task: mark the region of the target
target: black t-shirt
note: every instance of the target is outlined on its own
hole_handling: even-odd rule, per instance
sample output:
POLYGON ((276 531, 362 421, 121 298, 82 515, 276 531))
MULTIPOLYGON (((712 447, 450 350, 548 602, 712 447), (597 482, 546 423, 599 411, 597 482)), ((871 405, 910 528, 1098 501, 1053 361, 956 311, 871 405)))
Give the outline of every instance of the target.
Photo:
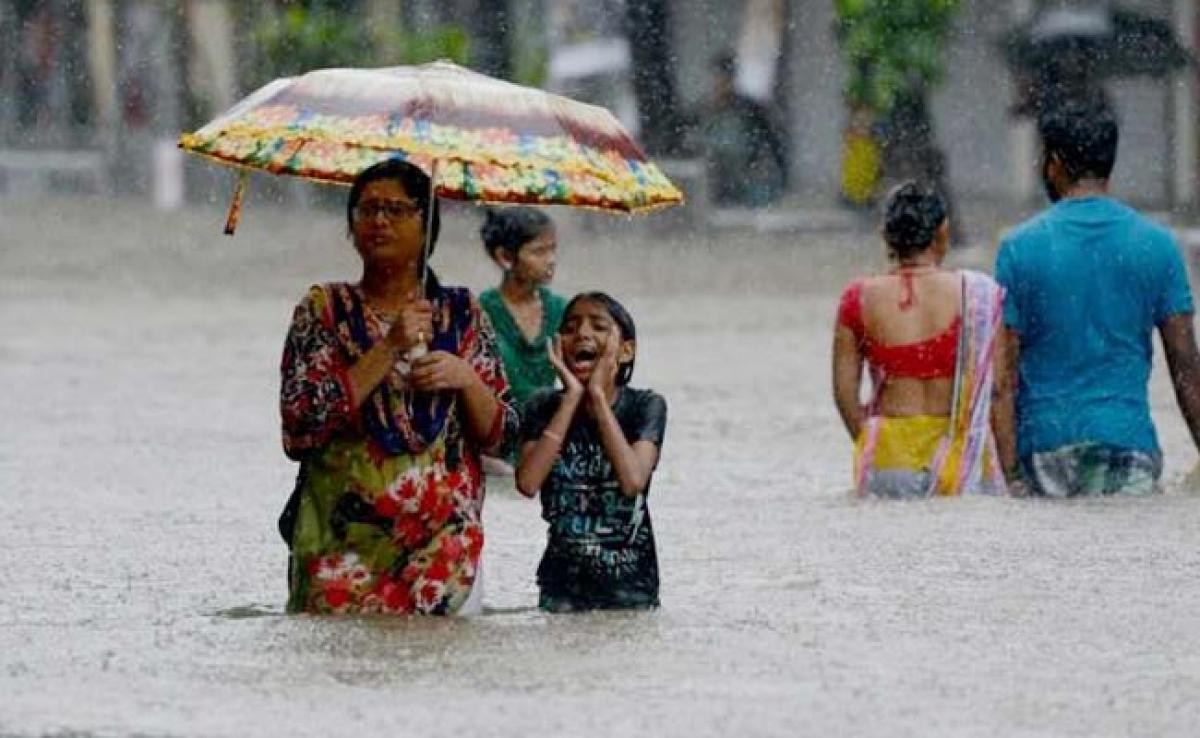
MULTIPOLYGON (((654 537, 646 501, 650 487, 634 499, 621 492, 617 475, 605 451, 595 423, 580 410, 568 430, 559 457, 541 489, 542 515, 549 525, 547 548, 538 570, 538 581, 544 595, 571 600, 577 606, 594 607, 657 605, 658 577, 654 537)), ((661 449, 665 431, 667 411, 665 399, 653 391, 623 387, 612 408, 629 444, 648 439, 661 449)), ((561 392, 548 388, 533 395, 525 405, 521 426, 523 442, 539 438, 561 403, 561 392)))

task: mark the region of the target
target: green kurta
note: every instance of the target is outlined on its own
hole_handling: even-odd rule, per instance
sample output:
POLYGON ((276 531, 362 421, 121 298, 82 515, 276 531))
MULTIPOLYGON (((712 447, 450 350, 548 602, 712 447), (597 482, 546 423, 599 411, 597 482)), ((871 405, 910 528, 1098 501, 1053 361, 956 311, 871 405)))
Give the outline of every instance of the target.
POLYGON ((479 298, 482 309, 488 314, 496 334, 498 347, 514 404, 520 408, 536 390, 554 385, 556 374, 547 357, 548 341, 558 330, 566 305, 566 300, 545 287, 539 287, 538 291, 543 305, 543 319, 541 329, 533 341, 528 341, 496 288, 484 291, 479 298))

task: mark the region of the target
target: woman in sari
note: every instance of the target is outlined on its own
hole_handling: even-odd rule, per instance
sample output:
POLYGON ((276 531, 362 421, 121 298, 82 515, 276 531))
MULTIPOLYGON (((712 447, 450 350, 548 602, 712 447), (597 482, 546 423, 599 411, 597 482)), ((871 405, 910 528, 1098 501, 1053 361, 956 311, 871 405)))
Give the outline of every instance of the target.
POLYGON ((854 444, 854 481, 857 494, 896 498, 959 494, 967 492, 1002 493, 1005 489, 989 419, 996 348, 1003 294, 993 279, 980 273, 941 267, 949 245, 949 226, 944 199, 933 189, 911 181, 897 186, 887 197, 882 231, 893 267, 888 273, 852 281, 844 290, 839 307, 833 347, 833 392, 836 405, 854 444), (872 398, 866 406, 861 405, 861 383, 865 367, 872 377, 872 398))
POLYGON ((289 611, 320 613, 367 612, 449 614, 473 608, 483 540, 481 516, 484 488, 480 453, 504 454, 515 438, 517 416, 510 403, 491 328, 476 299, 465 288, 443 287, 431 271, 422 291, 423 245, 427 226, 435 244, 439 228, 437 201, 429 196, 429 178, 417 168, 401 161, 387 161, 362 172, 351 189, 347 210, 348 227, 364 268, 360 282, 314 285, 295 310, 282 359, 281 412, 285 453, 301 463, 296 490, 279 524, 291 547, 289 611))

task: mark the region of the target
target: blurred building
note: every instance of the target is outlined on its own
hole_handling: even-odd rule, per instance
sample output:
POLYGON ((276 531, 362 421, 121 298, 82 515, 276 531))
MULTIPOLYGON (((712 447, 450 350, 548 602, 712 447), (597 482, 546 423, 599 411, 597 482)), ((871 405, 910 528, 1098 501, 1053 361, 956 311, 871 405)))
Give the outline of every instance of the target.
MULTIPOLYGON (((251 21, 289 6, 288 2, 241 3, 230 0, 0 0, 0 121, 0 194, 57 184, 149 192, 156 176, 173 168, 168 151, 177 133, 218 113, 245 92, 259 63, 251 21)), ((843 67, 834 35, 833 0, 654 0, 665 9, 674 66, 660 70, 672 79, 683 123, 710 98, 715 77, 713 59, 723 51, 735 51, 739 91, 770 109, 781 123, 787 142, 791 199, 832 202, 838 191, 846 111, 842 101, 843 67)), ((476 50, 492 55, 507 47, 512 76, 608 104, 631 126, 638 125, 634 83, 637 49, 630 48, 627 9, 635 0, 306 0, 359 20, 368 31, 394 24, 416 29, 460 22, 472 35, 476 50), (479 17, 504 33, 491 34, 479 17)), ((1036 139, 1031 122, 1011 116, 1015 84, 995 42, 1006 30, 1035 12, 1036 0, 965 0, 948 55, 949 79, 933 96, 936 135, 947 156, 951 185, 960 198, 1021 204, 1035 201, 1040 191, 1035 172, 1036 139)), ((1107 84, 1121 121, 1123 138, 1115 184, 1118 195, 1148 207, 1196 207, 1199 134, 1196 69, 1163 81, 1132 79, 1107 84)), ((1200 32, 1196 0, 1123 0, 1122 5, 1171 21, 1179 38, 1194 49, 1200 32)), ((670 156, 696 156, 686 145, 670 156)))
MULTIPOLYGON (((1025 204, 1041 195, 1035 169, 1037 146, 1033 124, 1009 114, 1016 96, 1015 83, 997 47, 997 39, 1013 25, 1030 17, 1036 8, 1035 0, 963 0, 955 37, 948 50, 948 81, 933 96, 936 135, 947 158, 952 189, 963 199, 1025 204)), ((841 154, 841 134, 847 115, 840 97, 844 76, 839 49, 832 33, 835 17, 832 0, 787 0, 780 47, 782 60, 776 75, 768 84, 789 125, 792 157, 790 185, 802 197, 828 200, 838 191, 841 154)), ((1200 139, 1197 110, 1197 71, 1193 68, 1164 81, 1138 78, 1106 83, 1122 125, 1121 150, 1114 183, 1117 196, 1154 208, 1197 207, 1197 143, 1200 139)), ((747 38, 763 38, 762 20, 753 16, 757 0, 673 0, 674 33, 679 57, 679 90, 685 104, 699 104, 712 88, 711 56, 721 48, 762 49, 747 38)), ((1196 0, 1123 0, 1120 5, 1171 21, 1180 40, 1195 50, 1199 31, 1196 0)), ((761 70, 757 89, 747 84, 747 92, 762 92, 761 70)), ((763 70, 761 58, 748 62, 763 70)))

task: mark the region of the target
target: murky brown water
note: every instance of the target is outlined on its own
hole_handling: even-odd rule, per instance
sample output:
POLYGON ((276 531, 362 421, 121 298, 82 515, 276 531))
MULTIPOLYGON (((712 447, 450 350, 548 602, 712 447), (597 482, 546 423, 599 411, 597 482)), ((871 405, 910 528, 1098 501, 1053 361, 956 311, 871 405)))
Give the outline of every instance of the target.
MULTIPOLYGON (((217 210, 164 216, 121 203, 58 202, 0 205, 0 500, 0 734, 239 736, 249 735, 448 734, 469 730, 484 735, 1063 735, 1194 735, 1200 722, 1200 498, 1179 480, 1196 459, 1160 368, 1151 386, 1172 489, 1158 499, 1061 504, 985 499, 858 505, 846 499, 849 448, 828 396, 828 341, 836 293, 847 276, 877 259, 871 237, 811 236, 768 239, 733 233, 688 241, 600 219, 564 228, 560 290, 602 286, 626 298, 642 335, 636 382, 666 394, 672 417, 651 504, 660 546, 663 609, 655 613, 550 617, 536 612, 533 575, 544 531, 535 504, 495 486, 487 502, 485 617, 446 620, 283 617, 285 552, 273 525, 294 473, 279 447, 276 392, 278 355, 292 305, 311 281, 356 276, 337 213, 290 216, 262 207, 248 210, 237 238, 222 238, 217 210)), ((496 278, 474 239, 470 214, 453 217, 436 260, 447 281, 483 287, 496 278)))

